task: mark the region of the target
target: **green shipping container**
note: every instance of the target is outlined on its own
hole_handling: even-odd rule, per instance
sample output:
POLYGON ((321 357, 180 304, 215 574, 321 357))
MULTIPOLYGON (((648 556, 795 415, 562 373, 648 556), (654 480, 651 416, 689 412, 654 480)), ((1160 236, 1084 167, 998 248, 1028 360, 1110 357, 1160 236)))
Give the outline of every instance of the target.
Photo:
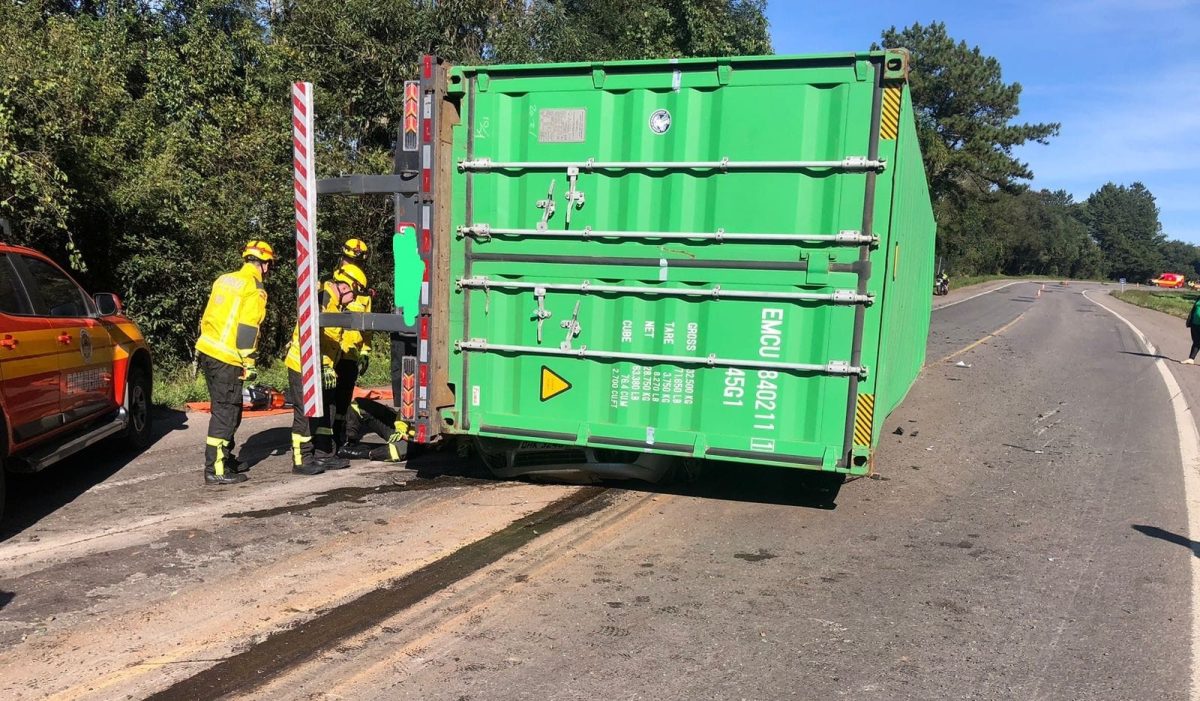
POLYGON ((433 279, 445 318, 436 322, 434 379, 454 400, 437 404, 436 431, 486 437, 864 474, 885 418, 902 400, 922 367, 930 317, 935 229, 907 83, 908 53, 890 50, 849 54, 449 68, 445 75, 439 155, 437 249, 433 279))

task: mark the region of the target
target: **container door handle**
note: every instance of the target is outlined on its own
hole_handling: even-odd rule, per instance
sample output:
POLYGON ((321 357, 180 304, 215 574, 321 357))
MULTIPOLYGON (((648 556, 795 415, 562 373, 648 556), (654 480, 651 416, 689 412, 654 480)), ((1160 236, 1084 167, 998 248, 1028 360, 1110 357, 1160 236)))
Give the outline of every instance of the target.
POLYGON ((19 343, 18 339, 14 338, 11 334, 6 334, 2 340, 0 340, 0 346, 11 350, 16 348, 19 343))
POLYGON ((568 229, 570 226, 572 211, 581 209, 584 205, 585 201, 585 193, 576 189, 577 182, 579 174, 579 168, 572 166, 567 169, 569 188, 565 198, 567 207, 565 223, 568 229))
POLYGON ((537 339, 539 346, 542 342, 543 334, 543 326, 544 320, 552 316, 551 312, 545 308, 546 287, 535 287, 534 291, 534 295, 537 302, 537 308, 533 313, 533 317, 537 323, 537 339))
POLYGON ((70 334, 65 332, 56 337, 59 343, 65 345, 70 345, 72 341, 72 338, 70 334))
POLYGON ((580 301, 577 299, 571 319, 562 321, 559 326, 567 330, 565 339, 560 345, 561 350, 572 350, 572 339, 580 334, 581 328, 578 318, 580 306, 580 301))
POLYGON ((543 210, 543 214, 541 220, 537 225, 536 229, 543 232, 548 230, 548 223, 555 211, 554 190, 556 181, 552 179, 550 182, 546 199, 536 201, 536 207, 543 210))

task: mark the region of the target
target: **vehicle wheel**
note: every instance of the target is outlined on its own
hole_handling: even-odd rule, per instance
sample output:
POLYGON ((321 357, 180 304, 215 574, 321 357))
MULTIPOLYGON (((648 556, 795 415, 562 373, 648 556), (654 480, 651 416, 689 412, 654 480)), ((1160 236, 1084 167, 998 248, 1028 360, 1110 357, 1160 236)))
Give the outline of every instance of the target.
POLYGON ((126 430, 126 437, 133 448, 143 449, 149 446, 151 442, 151 395, 152 387, 150 378, 147 372, 141 368, 132 368, 129 374, 127 382, 127 403, 129 424, 126 430))

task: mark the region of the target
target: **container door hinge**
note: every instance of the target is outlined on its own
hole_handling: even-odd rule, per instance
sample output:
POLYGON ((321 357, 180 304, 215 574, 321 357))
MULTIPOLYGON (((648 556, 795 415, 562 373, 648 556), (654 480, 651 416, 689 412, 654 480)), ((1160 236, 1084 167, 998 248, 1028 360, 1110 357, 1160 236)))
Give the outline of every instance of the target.
POLYGON ((830 258, 828 254, 814 252, 807 257, 807 264, 806 275, 804 284, 811 286, 826 286, 829 282, 830 258))
POLYGON ((717 75, 718 85, 725 86, 729 84, 733 70, 731 65, 722 63, 717 66, 717 75))
POLYGON ((537 323, 537 341, 540 346, 543 340, 543 326, 544 320, 552 316, 552 312, 546 309, 544 304, 546 295, 546 287, 535 287, 534 291, 534 295, 537 302, 537 308, 533 313, 533 317, 537 323))
POLYGON ((855 76, 856 82, 864 82, 873 77, 873 71, 871 63, 866 60, 856 60, 854 64, 855 70, 855 76))
POLYGON ((825 367, 825 372, 832 375, 858 375, 860 379, 866 379, 868 375, 868 368, 864 366, 855 367, 850 365, 848 361, 832 360, 827 363, 825 367))

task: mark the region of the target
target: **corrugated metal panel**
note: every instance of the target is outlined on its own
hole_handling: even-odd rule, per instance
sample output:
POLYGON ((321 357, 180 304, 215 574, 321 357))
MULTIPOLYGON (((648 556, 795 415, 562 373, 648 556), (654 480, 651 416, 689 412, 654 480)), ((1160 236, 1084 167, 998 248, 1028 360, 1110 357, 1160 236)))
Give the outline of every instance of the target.
POLYGON ((879 397, 876 410, 885 417, 903 400, 925 361, 926 338, 929 330, 932 302, 931 287, 935 272, 934 247, 936 224, 932 210, 912 112, 911 95, 905 85, 901 113, 908 116, 901 124, 896 150, 893 197, 888 228, 890 245, 887 275, 881 282, 883 298, 880 308, 883 338, 889 341, 880 349, 876 379, 879 397))

